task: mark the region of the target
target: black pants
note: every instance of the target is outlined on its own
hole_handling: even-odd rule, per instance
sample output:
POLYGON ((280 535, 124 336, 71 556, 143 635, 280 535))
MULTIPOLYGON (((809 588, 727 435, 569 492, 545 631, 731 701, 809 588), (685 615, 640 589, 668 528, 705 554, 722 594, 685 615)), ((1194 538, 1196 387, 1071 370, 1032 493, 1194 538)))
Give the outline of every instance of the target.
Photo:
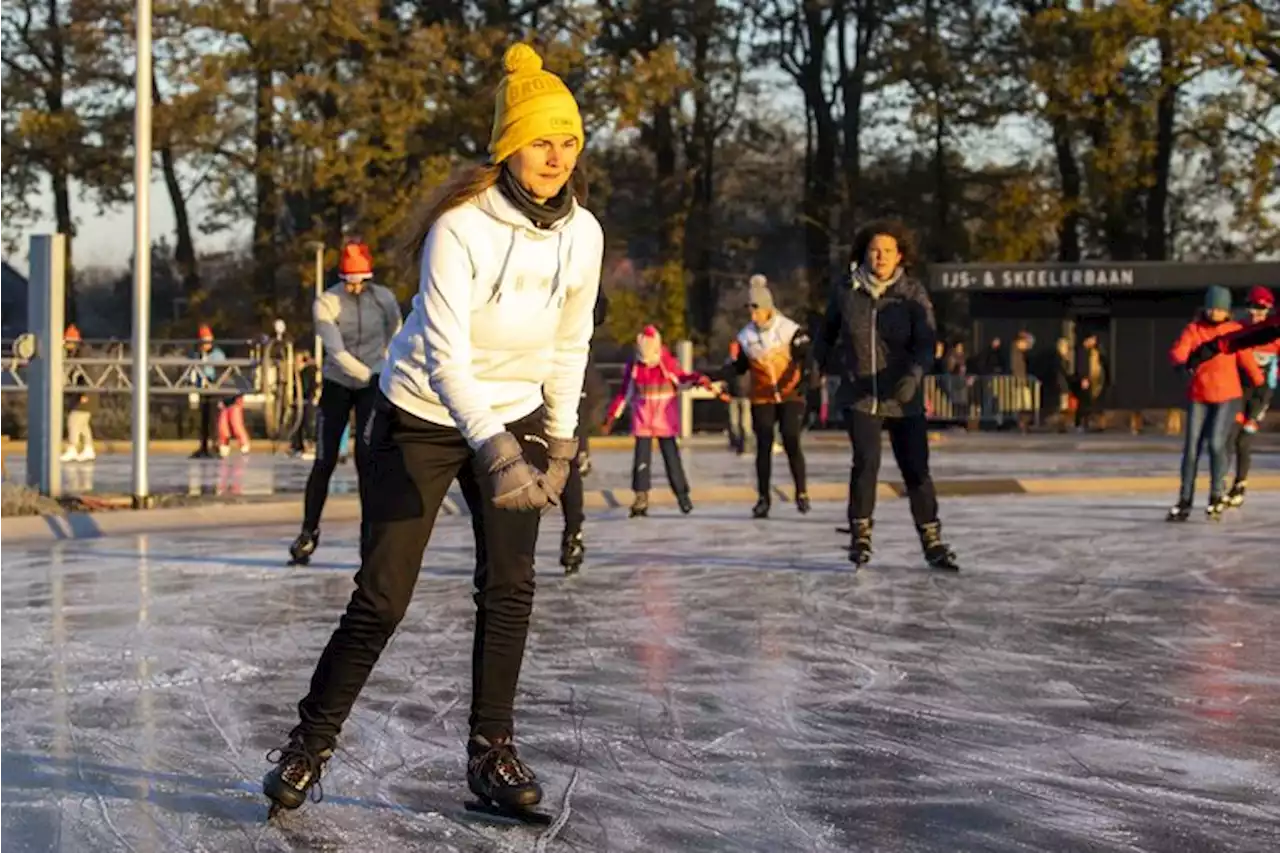
MULTIPOLYGON (((483 511, 472 516, 478 549, 474 599, 477 607, 472 657, 471 732, 493 739, 512 734, 514 698, 523 657, 535 589, 534 562, 540 513, 497 510, 492 504, 486 482, 469 472, 474 454, 458 430, 421 421, 383 401, 374 416, 369 451, 370 488, 364 491, 363 511, 369 532, 362 542, 362 560, 353 595, 313 674, 309 693, 299 704, 300 725, 293 732, 314 747, 331 747, 386 643, 406 612, 439 509, 451 483, 458 478, 465 494, 483 494, 483 511)), ((508 426, 521 443, 528 463, 545 469, 547 463, 543 409, 508 426)))
POLYGON ((874 513, 878 475, 881 458, 881 429, 888 429, 892 450, 906 487, 913 519, 917 525, 937 520, 938 508, 935 488, 930 475, 927 421, 923 414, 900 418, 884 418, 858 411, 845 412, 852 448, 852 463, 849 493, 848 516, 850 520, 871 518, 874 513))
POLYGON ((585 520, 584 499, 585 499, 583 478, 579 461, 588 453, 588 436, 584 421, 580 419, 580 425, 578 431, 579 449, 571 463, 569 475, 565 488, 561 496, 562 509, 565 522, 565 534, 572 535, 582 531, 585 520))
POLYGON ((214 440, 214 426, 217 416, 217 397, 210 395, 201 395, 199 399, 199 450, 203 453, 210 453, 216 444, 214 440))
MULTIPOLYGON (((1236 459, 1236 483, 1247 480, 1251 467, 1253 434, 1245 431, 1242 424, 1236 423, 1234 427, 1234 433, 1231 443, 1236 459)), ((1270 406, 1273 390, 1263 385, 1246 391, 1243 404, 1242 417, 1246 419, 1259 420, 1265 416, 1270 406)))
POLYGON ((291 449, 299 453, 305 450, 307 441, 315 441, 315 431, 318 407, 314 402, 306 401, 301 407, 298 423, 293 433, 291 444, 291 449))
POLYGON ((316 455, 305 489, 303 530, 317 530, 328 494, 330 480, 336 467, 341 436, 348 425, 353 408, 356 415, 355 438, 355 461, 359 487, 363 489, 367 476, 368 449, 366 443, 366 427, 379 393, 376 378, 371 384, 355 391, 329 379, 323 382, 316 429, 317 435, 316 455))
POLYGON ((772 464, 772 451, 776 427, 780 428, 782 441, 797 494, 804 493, 807 489, 805 461, 801 445, 801 436, 806 406, 804 400, 773 404, 756 404, 752 406, 752 421, 756 439, 756 465, 758 494, 763 498, 769 498, 772 464))
MULTIPOLYGON (((689 494, 689 486, 683 467, 677 439, 672 436, 657 439, 671 489, 677 497, 689 494)), ((651 488, 652 460, 652 447, 653 439, 648 437, 636 437, 633 457, 632 488, 633 492, 648 492, 651 488)))

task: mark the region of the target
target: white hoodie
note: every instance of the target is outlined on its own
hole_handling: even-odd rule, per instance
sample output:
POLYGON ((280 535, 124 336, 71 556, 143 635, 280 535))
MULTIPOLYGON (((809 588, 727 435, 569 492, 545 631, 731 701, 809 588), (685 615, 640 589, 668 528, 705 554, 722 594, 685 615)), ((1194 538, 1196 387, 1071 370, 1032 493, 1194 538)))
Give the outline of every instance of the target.
POLYGON ((403 328, 393 339, 381 381, 382 391, 394 405, 427 422, 456 427, 474 448, 546 403, 548 434, 560 438, 573 438, 577 426, 578 407, 593 329, 593 312, 599 286, 603 254, 603 229, 592 214, 575 203, 570 214, 548 229, 538 229, 494 186, 468 202, 443 214, 433 225, 423 246, 419 289, 403 328))

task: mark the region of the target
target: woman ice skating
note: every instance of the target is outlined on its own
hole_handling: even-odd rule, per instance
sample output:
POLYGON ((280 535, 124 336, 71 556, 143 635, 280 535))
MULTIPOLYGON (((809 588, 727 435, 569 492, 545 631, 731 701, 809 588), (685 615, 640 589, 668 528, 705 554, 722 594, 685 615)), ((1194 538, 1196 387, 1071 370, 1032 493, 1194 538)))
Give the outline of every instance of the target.
POLYGON ((726 366, 727 379, 749 372, 751 379, 751 416, 756 442, 757 501, 752 511, 753 518, 766 519, 771 507, 770 489, 771 485, 772 453, 776 427, 780 433, 793 479, 797 510, 803 514, 810 510, 801 437, 806 406, 806 367, 810 352, 811 336, 794 321, 777 311, 765 276, 757 274, 750 278, 749 300, 750 322, 738 333, 739 355, 726 366))
POLYGON ((585 139, 578 107, 562 80, 548 72, 532 47, 517 43, 503 57, 507 74, 498 89, 488 163, 471 167, 443 187, 413 232, 421 283, 405 325, 392 343, 375 412, 365 429, 371 484, 361 493, 366 531, 355 591, 318 664, 287 745, 271 756, 278 763, 264 778, 264 791, 277 807, 298 808, 319 779, 349 712, 393 631, 406 612, 439 508, 450 484, 469 466, 483 491, 483 510, 473 526, 483 539, 484 558, 477 561, 467 782, 481 802, 526 818, 543 793, 535 775, 519 758, 514 744, 513 706, 534 597, 534 558, 541 512, 561 493, 577 450, 577 416, 603 254, 603 232, 592 214, 577 204, 569 184, 585 139))
MULTIPOLYGON (((1177 503, 1168 511, 1167 520, 1178 522, 1188 520, 1193 501, 1198 461, 1203 450, 1207 449, 1210 461, 1210 495, 1206 513, 1210 519, 1219 519, 1226 506, 1224 488, 1228 459, 1228 439, 1244 393, 1239 372, 1244 371, 1254 386, 1265 384, 1262 372, 1250 351, 1244 350, 1231 354, 1220 354, 1202 362, 1190 372, 1181 472, 1181 486, 1177 503)), ((1204 309, 1200 316, 1185 328, 1169 352, 1174 367, 1186 368, 1189 357, 1200 345, 1241 329, 1241 324, 1230 320, 1231 292, 1224 286, 1211 286, 1206 292, 1204 309)))
POLYGON ((373 282, 373 257, 367 244, 351 241, 343 246, 338 268, 341 282, 317 296, 313 306, 314 322, 324 350, 321 387, 316 426, 316 453, 305 489, 304 517, 299 535, 289 548, 292 564, 306 565, 319 544, 321 515, 327 499, 330 481, 340 457, 345 455, 344 438, 353 409, 356 417, 356 471, 359 488, 364 489, 368 476, 368 452, 365 431, 378 394, 378 382, 390 342, 403 325, 395 296, 389 289, 373 282))
MULTIPOLYGON (((587 417, 590 401, 584 376, 584 389, 580 396, 578 428, 579 449, 570 465, 570 472, 561 499, 561 503, 565 526, 562 534, 560 562, 567 576, 579 572, 585 559, 585 539, 583 529, 585 521, 583 478, 589 471, 588 441, 589 435, 587 428, 592 421, 587 417)), ((593 325, 597 328, 604 323, 607 315, 607 298, 602 290, 598 293, 593 312, 593 325)), ((594 369, 588 360, 587 374, 593 374, 594 369)))
POLYGON ((829 365, 838 349, 842 357, 842 378, 836 403, 844 410, 853 453, 848 510, 851 533, 849 559, 858 566, 869 561, 872 549, 873 516, 881 450, 880 432, 888 429, 891 446, 907 490, 911 510, 927 562, 933 568, 958 572, 955 555, 942 539, 935 488, 930 475, 928 438, 921 386, 933 358, 936 329, 931 300, 921 283, 909 274, 916 258, 911 233, 898 221, 880 221, 869 224, 856 235, 851 252, 851 274, 833 287, 816 354, 818 365, 829 365))
MULTIPOLYGON (((1245 392, 1242 412, 1238 413, 1234 444, 1236 463, 1236 474, 1234 482, 1226 497, 1228 505, 1232 507, 1242 506, 1246 497, 1248 475, 1251 467, 1253 438, 1268 411, 1280 377, 1280 340, 1249 350, 1263 374, 1264 382, 1245 392)), ((1251 328, 1263 324, 1275 306, 1274 294, 1267 288, 1259 286, 1250 289, 1245 300, 1251 328)))
POLYGON ((631 432, 635 439, 632 475, 633 503, 630 512, 631 517, 647 516, 651 484, 652 442, 657 439, 669 482, 682 513, 689 514, 693 507, 677 441, 680 427, 679 390, 690 385, 711 386, 710 378, 694 372, 686 373, 675 358, 665 347, 657 329, 650 324, 637 337, 635 354, 624 366, 622 388, 609 407, 603 430, 608 435, 614 422, 629 404, 631 411, 631 432))

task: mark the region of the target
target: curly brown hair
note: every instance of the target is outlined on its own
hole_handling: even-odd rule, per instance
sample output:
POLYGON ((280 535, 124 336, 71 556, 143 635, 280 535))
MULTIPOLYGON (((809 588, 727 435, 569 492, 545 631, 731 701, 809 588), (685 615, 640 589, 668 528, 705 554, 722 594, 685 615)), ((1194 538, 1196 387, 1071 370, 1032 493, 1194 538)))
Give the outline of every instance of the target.
POLYGON ((891 218, 873 220, 863 226, 855 235, 851 249, 849 262, 851 266, 861 265, 865 260, 866 253, 870 243, 875 236, 883 234, 892 237, 896 242, 902 258, 899 266, 905 270, 913 269, 918 259, 917 246, 914 232, 901 219, 891 218))

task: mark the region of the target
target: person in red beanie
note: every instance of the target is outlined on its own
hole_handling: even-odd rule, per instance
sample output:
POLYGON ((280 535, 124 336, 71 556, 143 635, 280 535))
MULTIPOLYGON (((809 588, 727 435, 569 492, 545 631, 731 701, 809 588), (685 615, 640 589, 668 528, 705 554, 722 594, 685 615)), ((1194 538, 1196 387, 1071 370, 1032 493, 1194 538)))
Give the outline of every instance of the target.
MULTIPOLYGON (((97 395, 86 393, 81 389, 90 383, 82 370, 78 370, 68 383, 73 388, 66 396, 67 402, 66 435, 67 445, 60 459, 65 462, 87 462, 96 459, 91 422, 97 395)), ((86 358, 89 354, 83 345, 80 331, 75 324, 70 324, 64 332, 64 351, 67 358, 86 358)))
POLYGON ((621 390, 610 405, 603 431, 608 435, 614 422, 629 404, 631 411, 631 432, 635 439, 632 476, 633 503, 630 512, 631 517, 647 516, 651 483, 653 439, 657 439, 669 482, 681 512, 687 514, 693 510, 688 481, 683 467, 677 439, 680 431, 680 403, 678 393, 682 388, 692 385, 711 386, 710 378, 694 372, 685 372, 677 360, 663 344, 661 335, 653 325, 648 325, 637 338, 635 354, 625 365, 621 390))
POLYGON ((303 528, 290 547, 291 564, 307 565, 320 540, 320 521, 332 476, 338 460, 342 437, 355 410, 355 459, 359 488, 363 488, 367 479, 368 441, 365 430, 378 396, 378 383, 389 345, 403 323, 396 298, 389 289, 373 282, 373 259, 368 245, 351 241, 342 247, 339 263, 340 282, 314 299, 313 316, 323 347, 322 381, 316 428, 316 452, 305 490, 303 528))
MULTIPOLYGON (((1246 497, 1248 476, 1251 468, 1253 438, 1269 409, 1280 371, 1280 339, 1246 350, 1246 356, 1251 356, 1263 374, 1264 381, 1250 389, 1244 394, 1242 411, 1237 414, 1234 434, 1232 443, 1236 461, 1235 479, 1225 499, 1230 507, 1242 507, 1246 497)), ((1265 323, 1275 304, 1274 295, 1267 287, 1257 286, 1250 289, 1246 297, 1246 306, 1251 323, 1245 328, 1253 328, 1265 323)))
MULTIPOLYGON (((1262 373, 1252 356, 1246 350, 1232 354, 1219 354, 1188 370, 1191 376, 1181 471, 1181 486, 1178 501, 1167 513, 1167 521, 1182 522, 1189 517, 1194 495, 1196 473, 1201 452, 1207 448, 1210 458, 1210 496, 1206 513, 1210 519, 1218 519, 1226 506, 1224 491, 1228 454, 1228 438, 1244 392, 1239 373, 1243 371, 1254 385, 1264 384, 1262 373)), ((1241 324, 1230 320, 1231 292, 1224 286, 1211 286, 1206 293, 1204 309, 1200 316, 1185 328, 1169 352, 1172 365, 1186 369, 1189 357, 1201 344, 1241 329, 1241 324)))
MULTIPOLYGON (((203 322, 198 329, 198 343, 191 357, 205 364, 196 371, 196 383, 198 387, 208 387, 216 382, 218 372, 215 364, 225 362, 226 358, 222 349, 216 346, 213 330, 209 324, 203 322)), ((201 393, 198 400, 199 414, 199 447, 191 456, 192 460, 214 457, 214 431, 218 416, 218 402, 214 395, 201 393)))

